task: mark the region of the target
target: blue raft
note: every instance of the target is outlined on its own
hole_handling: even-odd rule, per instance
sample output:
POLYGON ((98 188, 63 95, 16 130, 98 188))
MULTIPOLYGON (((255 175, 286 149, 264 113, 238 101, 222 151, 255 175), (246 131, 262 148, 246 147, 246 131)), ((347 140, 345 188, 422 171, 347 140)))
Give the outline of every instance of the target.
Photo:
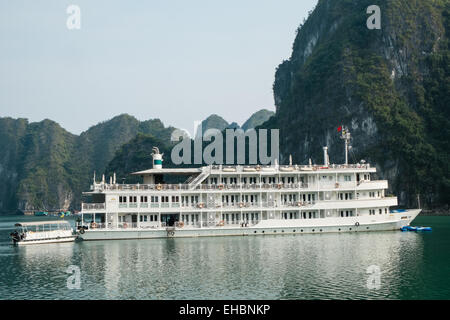
POLYGON ((401 229, 401 231, 432 231, 432 228, 430 227, 421 227, 407 226, 403 226, 401 229))

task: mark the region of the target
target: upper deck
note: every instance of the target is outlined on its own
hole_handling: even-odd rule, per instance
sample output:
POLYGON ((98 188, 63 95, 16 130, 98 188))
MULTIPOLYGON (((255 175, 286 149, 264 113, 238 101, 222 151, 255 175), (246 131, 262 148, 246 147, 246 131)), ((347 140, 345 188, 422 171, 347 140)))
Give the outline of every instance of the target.
POLYGON ((335 189, 360 187, 379 188, 387 188, 387 181, 371 181, 361 178, 358 182, 356 178, 349 181, 340 181, 337 179, 340 175, 349 174, 367 174, 376 172, 376 168, 366 164, 333 165, 327 167, 316 165, 291 165, 269 166, 245 166, 239 165, 233 166, 217 165, 205 166, 200 168, 176 169, 152 169, 131 173, 134 175, 141 175, 144 179, 144 183, 139 184, 94 183, 91 187, 91 191, 85 193, 132 191, 178 191, 176 192, 199 190, 221 191, 234 190, 259 190, 282 189, 286 190, 291 189, 335 189), (201 184, 209 177, 222 177, 220 176, 233 177, 260 177, 257 183, 246 183, 224 184, 220 183, 212 184, 201 184), (174 175, 188 175, 189 177, 185 183, 174 184, 160 183, 155 183, 153 179, 146 179, 146 177, 165 174, 174 175), (295 177, 295 183, 280 183, 281 177, 295 177), (277 177, 276 183, 264 183, 262 177, 277 177), (319 177, 314 183, 308 182, 308 179, 301 181, 300 177, 306 177, 315 176, 319 177), (337 177, 332 181, 319 181, 322 175, 337 177), (370 186, 366 183, 362 186, 362 182, 371 182, 372 186, 370 186))

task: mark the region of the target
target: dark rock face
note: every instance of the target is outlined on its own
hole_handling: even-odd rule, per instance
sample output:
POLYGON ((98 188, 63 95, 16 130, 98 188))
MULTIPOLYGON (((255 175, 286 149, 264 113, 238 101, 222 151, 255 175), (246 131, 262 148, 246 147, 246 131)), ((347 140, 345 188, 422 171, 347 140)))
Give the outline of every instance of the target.
POLYGON ((290 59, 281 63, 277 70, 274 85, 274 96, 277 112, 264 126, 280 129, 280 146, 283 159, 287 160, 289 154, 293 154, 294 162, 305 163, 310 157, 320 163, 322 159, 322 146, 328 145, 331 163, 342 163, 344 159, 344 146, 337 133, 337 127, 342 124, 350 128, 353 138, 350 160, 366 159, 378 167, 380 177, 389 179, 392 190, 398 194, 402 205, 416 206, 416 194, 421 194, 422 204, 430 207, 448 204, 450 187, 448 166, 449 116, 449 54, 448 45, 449 1, 433 1, 387 0, 379 2, 381 10, 381 30, 369 30, 366 25, 367 15, 366 9, 373 1, 320 0, 315 9, 298 31, 290 59))

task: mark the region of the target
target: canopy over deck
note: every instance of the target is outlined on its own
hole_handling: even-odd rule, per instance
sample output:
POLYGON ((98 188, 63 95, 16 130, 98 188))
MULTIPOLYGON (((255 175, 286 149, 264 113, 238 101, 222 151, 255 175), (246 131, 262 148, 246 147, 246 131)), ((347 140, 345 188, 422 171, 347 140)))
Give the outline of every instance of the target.
POLYGON ((141 175, 160 174, 168 174, 185 175, 189 175, 193 174, 200 173, 202 172, 201 168, 163 168, 159 169, 150 169, 142 171, 131 173, 133 175, 141 175))
POLYGON ((15 224, 16 227, 35 226, 40 225, 59 224, 69 224, 69 222, 64 220, 55 220, 51 221, 45 221, 27 222, 20 222, 15 224))

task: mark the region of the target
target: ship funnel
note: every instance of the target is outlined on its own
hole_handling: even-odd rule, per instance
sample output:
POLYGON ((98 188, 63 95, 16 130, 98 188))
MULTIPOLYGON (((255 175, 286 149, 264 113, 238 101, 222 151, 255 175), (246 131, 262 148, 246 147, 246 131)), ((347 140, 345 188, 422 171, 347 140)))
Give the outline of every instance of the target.
POLYGON ((162 169, 162 163, 163 159, 162 158, 163 154, 160 153, 158 147, 153 147, 152 149, 153 165, 153 169, 162 169))

